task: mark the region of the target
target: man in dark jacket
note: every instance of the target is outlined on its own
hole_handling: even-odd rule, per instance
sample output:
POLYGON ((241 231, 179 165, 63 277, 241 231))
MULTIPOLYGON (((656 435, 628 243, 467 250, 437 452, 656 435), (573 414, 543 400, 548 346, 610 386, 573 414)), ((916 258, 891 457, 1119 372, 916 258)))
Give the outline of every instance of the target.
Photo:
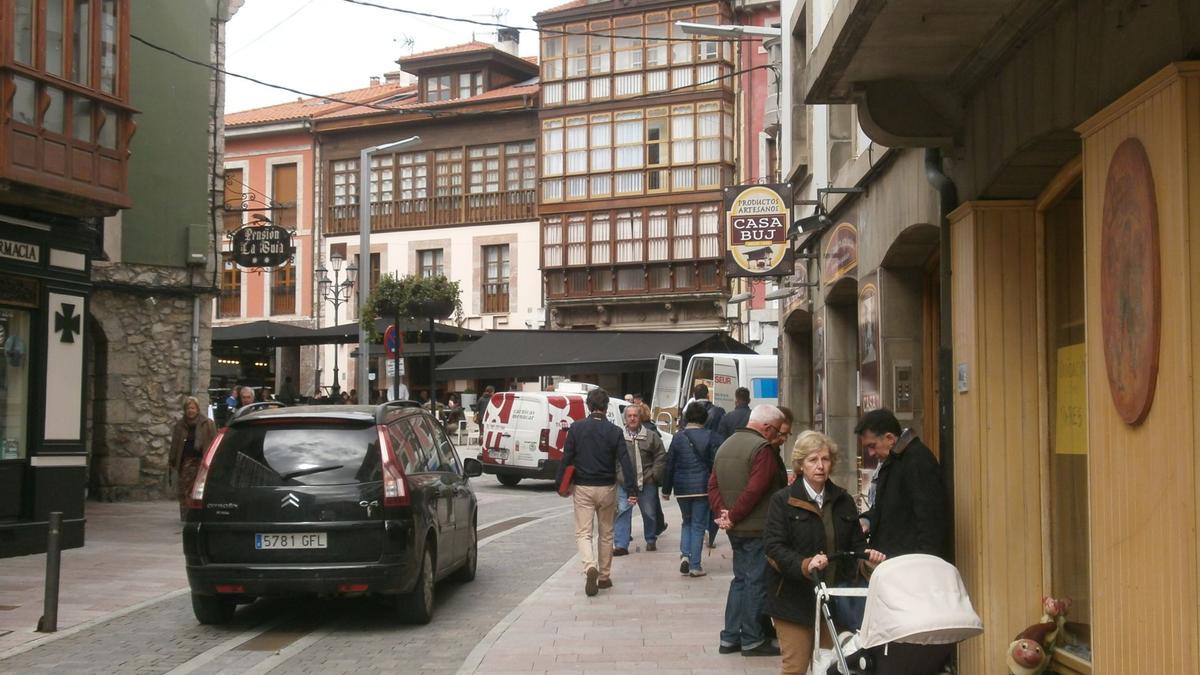
POLYGON ((577 545, 586 578, 585 594, 595 596, 599 588, 612 588, 610 576, 613 550, 613 530, 616 511, 617 489, 617 464, 621 466, 629 505, 637 504, 636 473, 627 451, 624 436, 621 429, 606 419, 609 397, 605 390, 597 388, 587 393, 588 417, 573 423, 569 428, 564 446, 563 457, 557 473, 556 484, 561 486, 566 467, 573 466, 572 491, 577 545), (593 541, 593 522, 598 531, 598 556, 593 541))
POLYGON ((716 431, 724 438, 730 437, 734 431, 745 427, 749 420, 751 412, 750 405, 750 391, 744 387, 738 387, 735 391, 735 405, 734 409, 726 413, 721 418, 716 431))
POLYGON ((874 501, 862 518, 868 528, 871 547, 891 557, 912 553, 922 553, 945 557, 948 527, 943 481, 938 461, 911 429, 902 429, 891 410, 880 408, 864 414, 855 429, 864 449, 881 461, 874 483, 874 501))
POLYGON ((719 652, 725 654, 740 651, 746 656, 774 656, 780 653, 765 637, 759 616, 765 599, 763 580, 766 564, 762 538, 770 495, 786 486, 786 475, 781 474, 777 448, 773 444, 786 420, 776 406, 760 405, 753 410, 746 428, 736 432, 722 444, 717 454, 709 481, 709 500, 719 526, 727 531, 733 550, 733 579, 730 584, 725 611, 725 625, 720 636, 719 652))

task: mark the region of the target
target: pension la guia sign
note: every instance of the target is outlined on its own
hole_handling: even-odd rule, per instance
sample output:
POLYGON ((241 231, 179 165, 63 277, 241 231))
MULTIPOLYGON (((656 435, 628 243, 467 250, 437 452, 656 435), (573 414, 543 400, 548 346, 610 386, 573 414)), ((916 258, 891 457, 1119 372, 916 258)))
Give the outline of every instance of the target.
POLYGON ((248 225, 238 229, 232 234, 231 252, 235 261, 239 266, 247 268, 273 268, 286 264, 293 256, 293 246, 291 230, 272 224, 248 225))
POLYGON ((792 221, 792 207, 791 186, 784 184, 753 184, 727 187, 724 192, 727 237, 726 254, 726 277, 784 276, 793 274, 794 266, 793 252, 788 237, 788 230, 792 221))

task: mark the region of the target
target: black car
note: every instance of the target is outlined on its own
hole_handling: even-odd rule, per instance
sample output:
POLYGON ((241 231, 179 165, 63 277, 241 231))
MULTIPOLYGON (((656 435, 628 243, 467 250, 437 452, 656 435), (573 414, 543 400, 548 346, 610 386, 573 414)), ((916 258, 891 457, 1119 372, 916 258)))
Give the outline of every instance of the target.
POLYGON ((280 404, 257 404, 237 412, 206 452, 191 493, 182 538, 195 617, 204 624, 230 621, 237 606, 259 597, 307 594, 323 596, 376 595, 393 602, 403 617, 421 624, 432 619, 435 582, 450 575, 469 582, 475 575, 477 559, 477 501, 467 479, 481 474, 481 463, 471 458, 461 463, 452 444, 433 416, 410 402, 399 401, 377 406, 318 406, 284 407, 280 404))

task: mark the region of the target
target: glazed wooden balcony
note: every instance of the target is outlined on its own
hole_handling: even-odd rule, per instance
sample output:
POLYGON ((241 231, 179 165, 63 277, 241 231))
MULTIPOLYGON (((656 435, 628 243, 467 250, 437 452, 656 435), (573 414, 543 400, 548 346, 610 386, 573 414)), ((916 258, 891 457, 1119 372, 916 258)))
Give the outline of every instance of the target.
MULTIPOLYGON (((534 189, 501 192, 426 197, 417 199, 376 202, 371 203, 371 231, 403 230, 433 226, 524 221, 537 219, 537 197, 534 189)), ((325 234, 353 234, 359 231, 359 208, 357 203, 326 206, 325 234)))

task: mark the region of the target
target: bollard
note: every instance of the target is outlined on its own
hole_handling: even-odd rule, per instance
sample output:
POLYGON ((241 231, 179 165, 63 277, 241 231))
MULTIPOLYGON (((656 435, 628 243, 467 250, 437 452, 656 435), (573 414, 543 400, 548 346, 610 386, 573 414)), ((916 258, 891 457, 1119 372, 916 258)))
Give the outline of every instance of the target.
POLYGON ((49 513, 48 526, 46 570, 44 598, 44 613, 38 623, 37 631, 48 633, 56 632, 61 558, 61 544, 62 512, 55 512, 49 513))

